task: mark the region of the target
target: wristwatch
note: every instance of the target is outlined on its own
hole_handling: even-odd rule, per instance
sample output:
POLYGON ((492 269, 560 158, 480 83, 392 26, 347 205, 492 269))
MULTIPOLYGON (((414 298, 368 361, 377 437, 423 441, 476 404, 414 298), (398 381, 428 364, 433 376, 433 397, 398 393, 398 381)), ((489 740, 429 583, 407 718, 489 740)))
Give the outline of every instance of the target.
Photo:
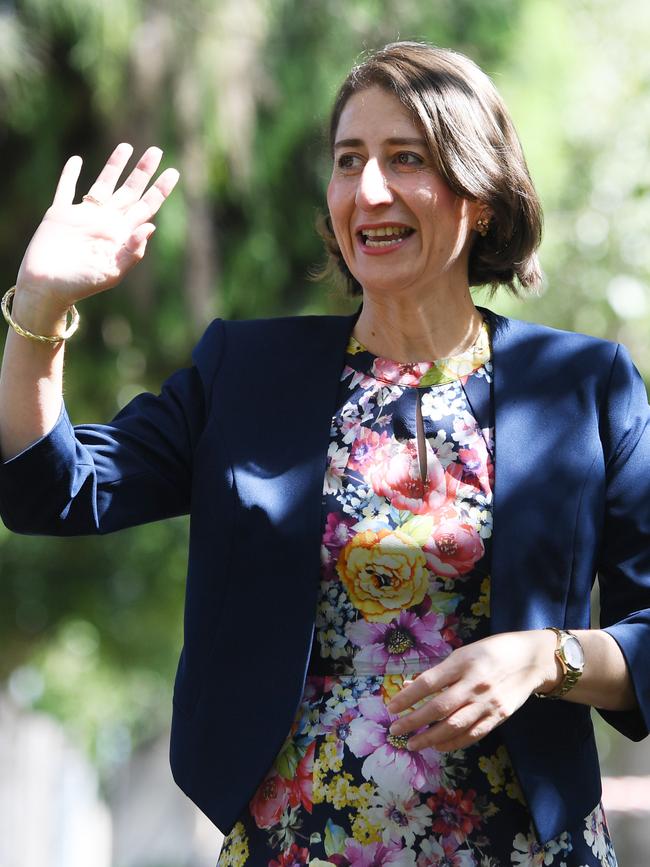
POLYGON ((582 646, 577 637, 567 630, 562 630, 555 627, 545 627, 556 634, 556 641, 555 656, 560 663, 563 671, 563 678, 559 685, 549 693, 534 693, 538 698, 559 698, 565 695, 576 684, 583 672, 584 666, 584 654, 582 646))

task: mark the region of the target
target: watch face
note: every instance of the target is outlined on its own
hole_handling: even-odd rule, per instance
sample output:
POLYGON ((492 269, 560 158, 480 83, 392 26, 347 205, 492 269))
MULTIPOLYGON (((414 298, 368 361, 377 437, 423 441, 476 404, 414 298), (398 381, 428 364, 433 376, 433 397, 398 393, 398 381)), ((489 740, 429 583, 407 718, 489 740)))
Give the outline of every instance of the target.
POLYGON ((581 669, 584 664, 584 654, 580 642, 573 636, 569 635, 564 643, 563 650, 567 664, 574 669, 581 669))

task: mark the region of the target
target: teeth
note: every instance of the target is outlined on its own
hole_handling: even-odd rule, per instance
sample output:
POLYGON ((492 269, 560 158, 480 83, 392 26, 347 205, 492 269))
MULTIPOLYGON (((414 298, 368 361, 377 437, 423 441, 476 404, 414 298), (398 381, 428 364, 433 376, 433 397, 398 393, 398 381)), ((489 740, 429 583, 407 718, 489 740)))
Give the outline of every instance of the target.
POLYGON ((389 226, 387 227, 370 228, 362 230, 362 234, 367 237, 380 237, 390 235, 402 235, 408 232, 410 228, 406 227, 389 226))

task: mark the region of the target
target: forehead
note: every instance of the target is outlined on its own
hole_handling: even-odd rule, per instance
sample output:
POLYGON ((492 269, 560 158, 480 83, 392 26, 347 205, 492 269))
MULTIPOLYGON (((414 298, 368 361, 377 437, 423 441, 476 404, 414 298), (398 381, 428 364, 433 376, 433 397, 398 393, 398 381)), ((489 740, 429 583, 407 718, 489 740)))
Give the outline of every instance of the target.
POLYGON ((415 120, 410 112, 395 95, 378 86, 374 86, 353 94, 346 103, 339 118, 335 139, 358 139, 404 137, 422 136, 421 126, 415 120))

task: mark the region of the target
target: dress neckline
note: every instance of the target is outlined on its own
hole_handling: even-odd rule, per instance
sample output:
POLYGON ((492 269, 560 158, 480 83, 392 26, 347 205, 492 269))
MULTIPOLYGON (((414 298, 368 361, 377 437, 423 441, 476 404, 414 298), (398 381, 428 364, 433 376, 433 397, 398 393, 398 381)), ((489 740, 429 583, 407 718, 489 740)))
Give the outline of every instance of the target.
POLYGON ((470 375, 482 367, 490 360, 491 352, 488 322, 484 319, 476 339, 470 346, 458 354, 430 361, 420 362, 400 362, 374 355, 352 335, 346 348, 346 364, 358 372, 390 385, 421 388, 444 385, 470 375))

